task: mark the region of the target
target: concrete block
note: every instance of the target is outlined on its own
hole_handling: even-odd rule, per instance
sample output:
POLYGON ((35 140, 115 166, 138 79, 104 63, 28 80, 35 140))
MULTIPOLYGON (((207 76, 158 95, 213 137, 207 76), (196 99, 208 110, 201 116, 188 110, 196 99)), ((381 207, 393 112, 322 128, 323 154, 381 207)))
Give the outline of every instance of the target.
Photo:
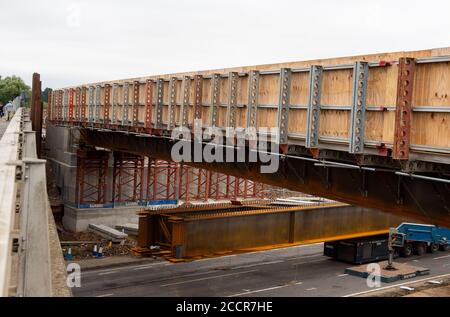
POLYGON ((375 272, 369 271, 369 265, 367 264, 357 266, 345 269, 345 273, 351 275, 366 278, 371 274, 375 276, 379 276, 381 282, 386 283, 395 282, 395 281, 413 278, 419 276, 426 275, 430 273, 430 269, 417 266, 410 265, 406 263, 392 263, 396 270, 389 270, 385 269, 387 265, 387 261, 377 263, 380 267, 380 272, 375 272))
POLYGON ((120 225, 116 225, 115 228, 120 231, 122 232, 122 231, 129 235, 133 235, 137 236, 138 234, 138 224, 132 223, 125 223, 127 224, 120 225))
POLYGON ((137 206, 123 206, 112 208, 78 208, 65 204, 64 209, 63 224, 66 229, 75 232, 86 231, 90 223, 96 223, 114 227, 118 224, 131 223, 137 223, 138 219, 137 212, 143 207, 137 206))
POLYGON ((122 232, 110 227, 104 225, 98 224, 89 224, 89 231, 91 231, 114 242, 120 242, 126 238, 128 237, 128 235, 122 232))

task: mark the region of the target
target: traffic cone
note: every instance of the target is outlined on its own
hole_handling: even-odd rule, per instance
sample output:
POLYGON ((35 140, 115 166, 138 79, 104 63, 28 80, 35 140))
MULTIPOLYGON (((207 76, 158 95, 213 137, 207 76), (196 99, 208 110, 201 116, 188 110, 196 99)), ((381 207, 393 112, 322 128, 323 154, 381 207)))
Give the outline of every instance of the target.
POLYGON ((70 261, 73 259, 72 252, 71 248, 69 248, 67 253, 65 257, 65 260, 70 261))
POLYGON ((93 257, 97 257, 98 254, 97 249, 97 245, 94 245, 94 248, 92 253, 93 257))

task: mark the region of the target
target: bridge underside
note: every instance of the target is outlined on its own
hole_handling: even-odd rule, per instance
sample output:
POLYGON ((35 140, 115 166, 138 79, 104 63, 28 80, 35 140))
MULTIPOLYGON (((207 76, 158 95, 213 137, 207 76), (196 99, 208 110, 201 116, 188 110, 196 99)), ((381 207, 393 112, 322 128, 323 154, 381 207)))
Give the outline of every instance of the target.
MULTIPOLYGON (((374 170, 353 168, 344 164, 339 165, 336 161, 345 162, 345 160, 336 160, 332 163, 319 163, 303 148, 298 145, 287 150, 288 155, 281 155, 279 163, 279 169, 274 173, 260 173, 260 167, 267 164, 260 161, 256 162, 209 163, 203 162, 186 164, 236 176, 242 177, 268 184, 306 193, 320 196, 347 203, 380 210, 402 216, 410 217, 425 222, 450 227, 450 184, 396 174, 393 170, 374 168, 374 170)), ((148 136, 116 131, 98 130, 80 128, 80 142, 88 145, 144 155, 159 159, 171 161, 171 150, 175 140, 162 136, 148 136)), ((338 157, 343 152, 329 150, 327 155, 331 157, 338 157)), ((427 174, 436 177, 445 177, 444 171, 427 174)))

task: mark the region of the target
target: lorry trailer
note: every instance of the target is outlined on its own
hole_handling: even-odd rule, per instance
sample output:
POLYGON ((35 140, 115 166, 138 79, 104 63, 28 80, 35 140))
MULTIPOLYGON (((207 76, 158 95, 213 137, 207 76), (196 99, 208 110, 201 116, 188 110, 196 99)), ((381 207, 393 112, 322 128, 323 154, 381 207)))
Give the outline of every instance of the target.
POLYGON ((433 225, 410 223, 402 223, 396 228, 391 228, 388 234, 377 235, 365 237, 348 239, 343 240, 329 241, 324 243, 324 255, 331 257, 337 260, 358 264, 385 260, 389 258, 389 237, 391 240, 391 245, 395 252, 394 256, 408 257, 414 254, 421 255, 427 252, 433 253, 439 250, 446 251, 450 249, 450 229, 433 225))

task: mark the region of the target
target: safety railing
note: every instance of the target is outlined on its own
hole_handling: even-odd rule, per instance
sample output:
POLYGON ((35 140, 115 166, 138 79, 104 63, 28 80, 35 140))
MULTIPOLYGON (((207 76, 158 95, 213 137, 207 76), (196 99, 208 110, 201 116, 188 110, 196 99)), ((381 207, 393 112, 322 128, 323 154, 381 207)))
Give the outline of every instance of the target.
POLYGON ((36 138, 35 133, 31 128, 31 123, 27 112, 22 108, 18 108, 0 142, 0 296, 51 296, 51 282, 49 236, 48 224, 49 214, 49 206, 46 189, 45 160, 37 159, 36 150, 36 138))

